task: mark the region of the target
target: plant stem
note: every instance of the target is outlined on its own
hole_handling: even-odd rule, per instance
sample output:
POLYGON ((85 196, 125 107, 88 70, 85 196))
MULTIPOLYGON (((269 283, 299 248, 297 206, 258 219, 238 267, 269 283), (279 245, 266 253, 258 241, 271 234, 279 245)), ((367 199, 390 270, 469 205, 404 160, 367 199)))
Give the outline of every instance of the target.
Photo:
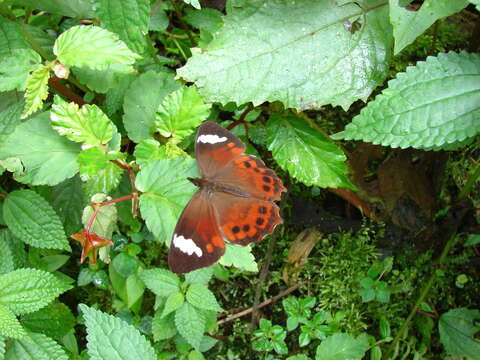
MULTIPOLYGON (((424 287, 422 289, 420 295, 411 311, 394 338, 385 354, 384 359, 389 359, 390 354, 392 353, 396 345, 400 340, 404 332, 415 315, 418 309, 428 294, 437 276, 436 271, 434 270, 424 287)), ((442 265, 446 258, 449 252, 458 240, 455 232, 445 246, 438 261, 438 265, 442 265)))
POLYGON ((479 180, 480 176, 480 163, 476 165, 478 166, 477 167, 473 173, 469 178, 467 182, 463 188, 460 192, 458 196, 458 201, 460 201, 467 197, 471 191, 476 182, 479 180))

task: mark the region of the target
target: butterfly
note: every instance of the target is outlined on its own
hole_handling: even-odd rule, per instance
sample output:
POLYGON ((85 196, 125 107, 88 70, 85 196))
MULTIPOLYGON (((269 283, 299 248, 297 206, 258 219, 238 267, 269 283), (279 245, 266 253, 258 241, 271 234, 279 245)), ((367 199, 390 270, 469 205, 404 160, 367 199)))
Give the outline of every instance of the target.
POLYGON ((211 121, 206 121, 199 127, 195 141, 195 152, 201 178, 188 179, 199 188, 185 207, 178 221, 173 234, 168 257, 169 267, 175 273, 185 273, 214 264, 225 253, 225 242, 244 246, 261 240, 283 221, 279 214, 279 207, 272 201, 281 199, 281 195, 286 189, 274 171, 266 167, 263 161, 252 155, 244 154, 246 147, 243 142, 223 127, 211 121))

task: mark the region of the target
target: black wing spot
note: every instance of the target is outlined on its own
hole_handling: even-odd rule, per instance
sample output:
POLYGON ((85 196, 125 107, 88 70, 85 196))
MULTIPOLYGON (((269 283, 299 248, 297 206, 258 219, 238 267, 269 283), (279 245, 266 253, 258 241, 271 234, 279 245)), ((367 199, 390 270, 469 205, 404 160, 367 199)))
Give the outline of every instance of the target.
POLYGON ((250 168, 251 166, 252 165, 248 162, 250 161, 244 161, 244 164, 246 168, 250 168))
POLYGON ((243 231, 246 232, 248 232, 250 230, 250 226, 247 224, 246 223, 243 227, 243 231))
POLYGON ((240 230, 239 226, 235 226, 233 227, 232 228, 232 232, 235 234, 239 232, 240 230))
POLYGON ((259 170, 256 166, 255 168, 253 168, 254 171, 258 173, 260 172, 260 168, 259 170))
POLYGON ((270 183, 271 182, 271 178, 267 176, 263 176, 263 181, 267 183, 270 183))
POLYGON ((259 216, 256 220, 256 224, 260 226, 264 223, 264 219, 260 217, 259 216))
POLYGON ((271 188, 270 186, 266 185, 264 185, 263 188, 264 191, 269 192, 270 192, 271 188))
POLYGON ((259 213, 264 214, 266 214, 267 210, 268 209, 264 206, 260 206, 259 209, 259 213))

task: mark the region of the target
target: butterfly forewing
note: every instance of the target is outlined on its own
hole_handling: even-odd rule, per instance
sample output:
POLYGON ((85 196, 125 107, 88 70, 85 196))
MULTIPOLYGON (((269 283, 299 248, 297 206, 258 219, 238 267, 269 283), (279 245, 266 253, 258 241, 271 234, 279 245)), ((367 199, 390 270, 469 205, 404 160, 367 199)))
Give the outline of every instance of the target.
POLYGON ((177 224, 173 235, 169 253, 169 266, 172 271, 176 273, 184 273, 213 264, 223 255, 225 250, 224 240, 219 228, 215 214, 212 206, 205 191, 199 190, 193 197, 184 209, 177 224))

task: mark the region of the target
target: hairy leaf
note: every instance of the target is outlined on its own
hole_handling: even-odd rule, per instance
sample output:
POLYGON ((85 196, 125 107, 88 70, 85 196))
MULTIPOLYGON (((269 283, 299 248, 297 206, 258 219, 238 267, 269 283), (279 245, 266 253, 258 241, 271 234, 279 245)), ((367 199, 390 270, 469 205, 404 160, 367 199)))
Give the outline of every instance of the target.
POLYGON ((29 333, 27 339, 21 340, 14 340, 7 350, 5 357, 6 360, 67 360, 68 357, 62 347, 53 340, 43 334, 37 333, 29 333))
POLYGON ((191 284, 187 290, 186 299, 190 304, 198 308, 208 310, 219 312, 223 311, 223 310, 218 303, 214 295, 206 286, 198 284, 191 284))
POLYGON ((180 292, 175 292, 169 295, 166 300, 164 308, 162 313, 162 317, 164 317, 175 311, 182 306, 185 300, 183 293, 179 291, 180 292))
POLYGON ((21 118, 25 118, 33 113, 42 108, 43 102, 48 96, 48 82, 50 75, 50 67, 42 65, 37 65, 36 69, 30 74, 26 82, 26 90, 24 95, 25 99, 25 105, 23 113, 21 118))
POLYGON ((28 329, 33 332, 40 332, 55 339, 60 340, 70 331, 72 330, 76 323, 75 318, 69 308, 63 303, 55 303, 55 302, 35 312, 26 315, 22 317, 22 324, 28 329))
MULTIPOLYGON (((27 257, 25 249, 25 243, 13 235, 12 231, 7 228, 0 230, 0 241, 5 245, 7 245, 10 250, 11 255, 11 259, 13 263, 13 269, 11 270, 18 268, 26 266, 26 259, 27 257)), ((7 254, 4 255, 7 256, 7 254)))
POLYGON ((33 185, 55 185, 72 176, 78 171, 78 166, 76 160, 77 155, 80 151, 79 145, 75 144, 60 136, 51 128, 48 113, 42 113, 16 127, 15 131, 4 141, 0 143, 0 159, 4 159, 12 157, 19 158, 22 162, 25 169, 23 174, 16 174, 16 179, 21 182, 33 185))
POLYGON ((168 243, 171 239, 175 225, 181 212, 195 190, 194 186, 187 180, 187 177, 196 177, 198 173, 194 159, 177 158, 175 159, 159 160, 149 163, 143 167, 136 177, 136 187, 143 193, 140 199, 140 206, 142 215, 146 221, 148 227, 157 238, 168 243))
POLYGON ((157 360, 154 349, 145 337, 133 326, 117 317, 102 312, 89 307, 83 304, 78 305, 83 313, 87 330, 87 342, 88 354, 92 360, 112 360, 121 359, 125 360, 130 359, 157 360))
POLYGON ((160 105, 157 112, 156 121, 156 127, 162 136, 169 138, 174 138, 176 143, 184 138, 194 132, 196 127, 208 117, 209 113, 210 105, 206 105, 198 93, 195 87, 183 87, 178 90, 168 95, 160 105))
POLYGON ((480 340, 473 337, 480 329, 478 322, 480 318, 480 310, 471 310, 464 308, 456 308, 445 313, 440 317, 439 324, 440 339, 448 354, 460 357, 465 357, 478 360, 480 352, 480 340))
POLYGON ((9 337, 15 339, 21 339, 26 338, 27 334, 22 326, 16 318, 14 313, 7 307, 0 304, 0 336, 9 337))
POLYGON ((274 114, 267 123, 268 149, 272 151, 272 155, 282 168, 288 171, 290 175, 307 185, 316 185, 322 187, 327 187, 336 188, 340 187, 353 188, 347 177, 347 168, 345 164, 346 158, 341 149, 334 144, 322 133, 310 127, 304 120, 294 116, 282 117, 274 114))
POLYGON ((156 341, 172 338, 176 333, 177 335, 177 330, 175 324, 175 314, 171 313, 164 317, 163 314, 163 309, 159 308, 156 312, 153 319, 152 324, 152 331, 155 342, 156 341))
POLYGON ((317 347, 316 356, 316 360, 358 360, 362 359, 368 347, 368 342, 366 338, 361 336, 355 338, 349 334, 341 333, 336 333, 328 337, 317 347))
POLYGON ((215 270, 211 267, 205 267, 207 268, 203 268, 195 270, 185 274, 185 282, 189 284, 192 284, 207 285, 213 275, 214 271, 215 270))
POLYGON ((2 80, 0 83, 0 91, 6 91, 16 89, 20 91, 25 90, 26 83, 29 73, 34 70, 41 61, 41 57, 34 51, 30 49, 15 49, 10 56, 7 56, 0 60, 0 75, 2 76, 2 80))
POLYGON ((440 54, 436 57, 429 57, 423 62, 418 62, 416 66, 408 67, 405 73, 399 73, 396 79, 390 81, 388 87, 362 110, 343 131, 334 135, 334 139, 361 140, 387 146, 404 148, 409 147, 419 148, 438 147, 461 141, 476 134, 480 131, 480 123, 477 119, 480 115, 480 56, 476 54, 450 52, 446 54, 440 54))
POLYGON ((50 273, 41 270, 22 268, 0 276, 0 304, 6 306, 16 314, 25 314, 33 312, 44 307, 61 294, 72 287, 66 284, 50 273))
POLYGON ((23 101, 19 101, 8 106, 0 112, 0 143, 2 143, 7 137, 9 135, 15 130, 16 126, 20 123, 21 119, 21 115, 24 105, 23 101))
POLYGON ((392 36, 387 14, 388 8, 378 0, 364 1, 362 8, 353 1, 343 5, 333 1, 298 0, 294 2, 256 0, 242 3, 242 7, 233 7, 231 13, 224 17, 224 25, 204 50, 192 49, 193 55, 184 67, 178 70, 178 76, 195 83, 208 102, 218 102, 225 104, 231 101, 240 104, 251 102, 255 105, 268 101, 282 101, 286 106, 304 110, 316 108, 326 104, 339 105, 346 109, 357 99, 366 100, 370 93, 385 79, 392 43, 392 36), (343 22, 347 20, 360 23, 361 29, 353 33, 345 29, 343 22))
POLYGON ((82 177, 87 179, 94 175, 101 170, 105 169, 108 166, 110 158, 108 154, 105 153, 104 149, 97 147, 93 147, 84 150, 80 153, 77 159, 79 166, 79 172, 82 177))
POLYGON ((95 0, 96 9, 96 13, 101 23, 102 27, 119 35, 120 39, 124 41, 130 49, 140 54, 144 52, 146 45, 146 35, 148 31, 149 24, 150 0, 95 0))
POLYGON ((180 282, 179 277, 175 274, 165 269, 150 269, 142 272, 139 275, 141 279, 150 290, 158 296, 167 297, 174 293, 178 292, 180 289, 180 282))
POLYGON ((152 71, 148 71, 142 74, 132 82, 126 93, 123 106, 124 112, 123 121, 128 134, 129 138, 137 143, 144 139, 151 138, 155 130, 155 115, 158 108, 163 99, 170 93, 176 90, 180 87, 179 83, 174 81, 173 75, 164 73, 157 73, 152 71))
POLYGON ((81 67, 86 66, 95 69, 103 69, 110 64, 116 64, 131 65, 139 56, 131 51, 123 42, 118 39, 116 35, 106 30, 99 27, 89 26, 74 26, 69 29, 60 35, 55 42, 53 50, 59 61, 65 65, 81 67))
POLYGON ((400 0, 389 0, 390 17, 390 21, 393 27, 395 42, 394 52, 397 54, 408 45, 410 44, 436 21, 460 11, 469 4, 467 0, 425 0, 418 11, 407 10, 399 4, 400 0))
POLYGON ((2 16, 0 16, 0 34, 3 34, 0 37, 0 58, 3 58, 4 56, 13 55, 13 52, 17 49, 31 49, 29 44, 22 33, 20 25, 14 22, 9 20, 2 16))
POLYGON ((2 260, 0 263, 0 275, 3 274, 7 273, 14 270, 15 269, 15 265, 14 256, 12 252, 12 250, 9 245, 4 239, 5 236, 9 236, 5 233, 7 233, 8 229, 1 229, 0 232, 0 254, 2 254, 2 260))
POLYGON ((86 85, 90 89, 95 92, 102 93, 106 93, 109 89, 114 88, 120 84, 123 78, 127 77, 131 74, 128 74, 130 70, 129 66, 121 64, 108 64, 103 70, 93 69, 87 67, 73 68, 73 72, 79 82, 86 85))
POLYGON ((178 331, 187 342, 195 348, 198 349, 202 340, 206 322, 203 314, 193 306, 187 302, 185 302, 180 309, 177 310, 175 314, 175 323, 178 331))
POLYGON ((250 252, 252 251, 251 246, 240 246, 226 243, 226 250, 224 255, 219 261, 220 264, 227 266, 234 266, 239 269, 256 272, 258 271, 258 266, 252 253, 250 252))
POLYGON ((113 133, 113 129, 112 124, 106 115, 95 105, 85 105, 81 108, 73 102, 67 102, 61 99, 59 96, 55 96, 55 99, 50 116, 53 128, 61 135, 66 136, 70 141, 80 142, 90 146, 100 145, 108 143, 112 139, 113 133))

